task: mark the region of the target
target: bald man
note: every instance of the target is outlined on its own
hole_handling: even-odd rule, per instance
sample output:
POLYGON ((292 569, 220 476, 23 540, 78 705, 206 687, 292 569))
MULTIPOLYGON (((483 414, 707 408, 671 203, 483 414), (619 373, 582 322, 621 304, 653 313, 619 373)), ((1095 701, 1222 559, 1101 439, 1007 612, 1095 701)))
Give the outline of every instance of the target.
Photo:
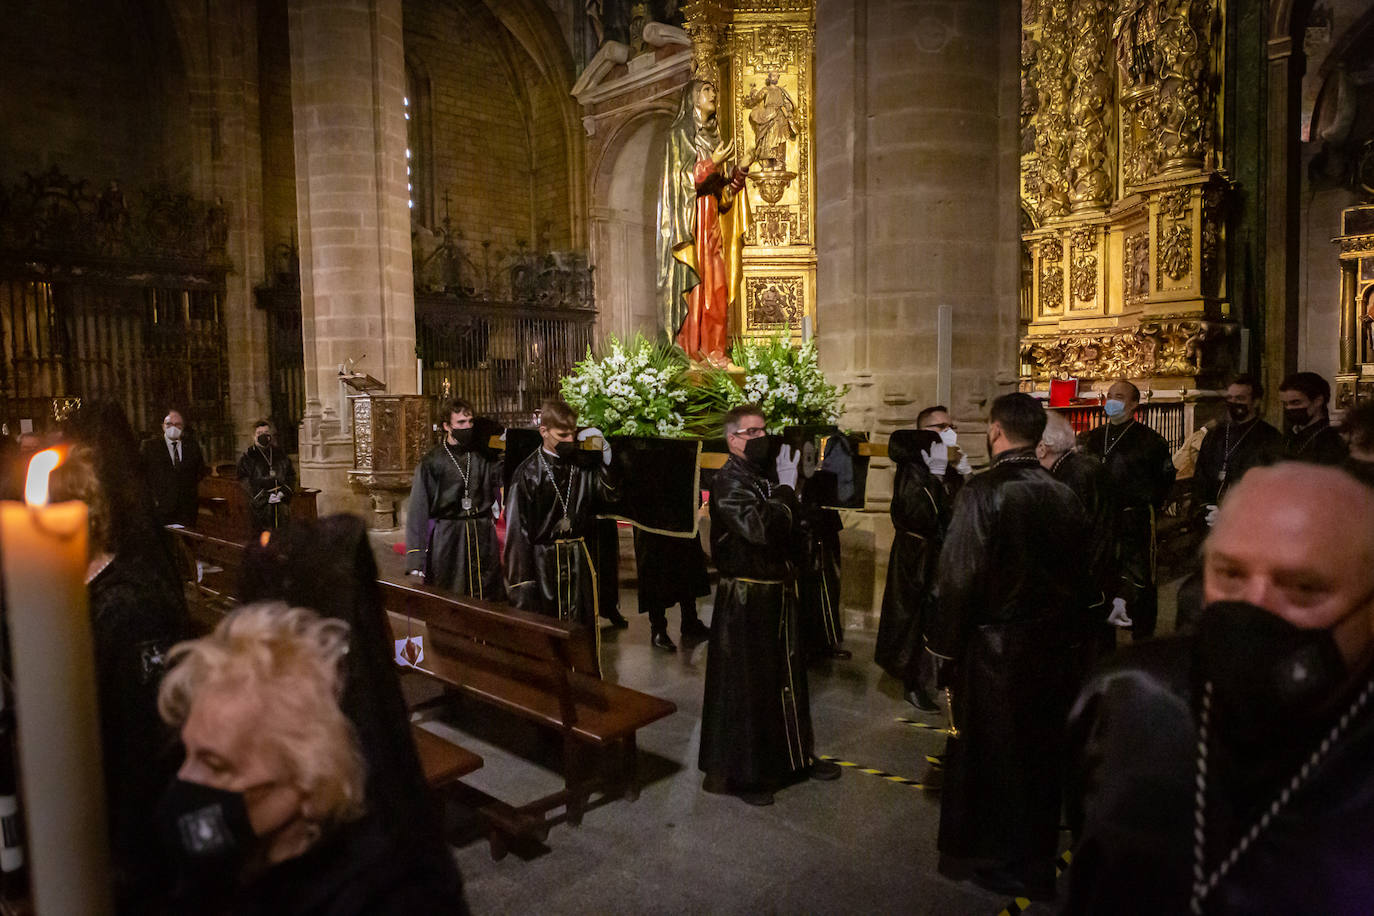
POLYGON ((1204 549, 1205 607, 1196 634, 1132 647, 1090 682, 1075 704, 1069 726, 1080 755, 1071 819, 1081 830, 1070 876, 1069 913, 1368 913, 1374 894, 1374 706, 1374 489, 1337 467, 1288 463, 1252 470, 1231 489, 1204 549), (1359 524, 1332 524, 1339 517, 1359 524))
POLYGON ((1141 639, 1154 635, 1157 618, 1156 519, 1174 483, 1176 471, 1167 441, 1157 432, 1135 419, 1141 398, 1139 389, 1129 381, 1119 379, 1109 387, 1104 407, 1107 423, 1078 436, 1080 449, 1099 458, 1107 468, 1117 505, 1117 560, 1120 571, 1119 584, 1112 598, 1121 598, 1132 622, 1132 638, 1141 639))

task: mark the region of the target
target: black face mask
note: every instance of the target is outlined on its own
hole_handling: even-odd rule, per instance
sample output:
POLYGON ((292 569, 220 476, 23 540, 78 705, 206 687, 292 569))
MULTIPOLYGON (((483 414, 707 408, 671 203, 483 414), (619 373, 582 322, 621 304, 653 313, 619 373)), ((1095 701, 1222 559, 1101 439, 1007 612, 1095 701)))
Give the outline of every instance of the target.
POLYGON ((572 462, 576 459, 579 449, 578 443, 569 441, 561 441, 555 444, 555 453, 559 459, 565 462, 572 462))
POLYGON ((256 442, 258 446, 265 449, 269 447, 271 442, 271 436, 267 434, 256 436, 256 442))
POLYGON ((782 437, 778 435, 765 434, 746 441, 744 448, 744 457, 754 470, 761 474, 766 474, 775 469, 777 457, 782 445, 782 437))
POLYGON ((1249 406, 1236 403, 1228 403, 1226 406, 1230 418, 1233 422, 1240 423, 1248 419, 1249 413, 1249 406))
POLYGON ((1296 407, 1292 408, 1286 408, 1283 413, 1285 422, 1288 427, 1294 429, 1306 426, 1311 420, 1309 413, 1307 408, 1296 407))
POLYGON ((471 447, 475 437, 475 430, 471 427, 465 428, 455 428, 451 429, 449 435, 460 449, 467 449, 471 447))
POLYGON ((1318 717, 1346 680, 1348 671, 1329 629, 1301 629, 1260 607, 1245 602, 1227 601, 1207 605, 1199 621, 1197 641, 1200 675, 1213 683, 1213 722, 1217 732, 1237 746, 1248 747, 1277 740, 1294 731, 1294 725, 1307 723, 1318 717))
POLYGON ((257 839, 251 827, 242 793, 228 791, 177 779, 164 792, 154 809, 154 819, 163 845, 171 860, 176 863, 184 886, 196 889, 198 895, 211 899, 217 890, 232 886, 239 878, 245 864, 257 846, 257 839))

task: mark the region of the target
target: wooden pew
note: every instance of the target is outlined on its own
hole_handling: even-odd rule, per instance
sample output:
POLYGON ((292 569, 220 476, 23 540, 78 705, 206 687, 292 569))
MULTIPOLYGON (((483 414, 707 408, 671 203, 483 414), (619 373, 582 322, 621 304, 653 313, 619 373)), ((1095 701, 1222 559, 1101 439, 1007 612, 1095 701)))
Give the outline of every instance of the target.
POLYGON ((601 680, 596 673, 595 634, 586 627, 476 599, 448 595, 429 588, 382 582, 384 602, 391 617, 394 639, 425 634, 425 658, 416 668, 461 694, 555 731, 562 738, 564 788, 515 810, 498 802, 480 808, 498 828, 490 836, 494 859, 505 855, 505 836, 522 833, 547 834, 547 813, 562 806, 570 824, 579 825, 592 791, 621 794, 632 802, 638 795, 636 731, 676 711, 672 702, 601 680), (589 753, 603 758, 609 753, 616 765, 588 768, 586 758, 589 753), (610 779, 602 775, 607 768, 614 771, 610 779))
MULTIPOLYGON (((193 625, 200 633, 210 632, 235 603, 245 555, 244 544, 185 529, 170 529, 175 533, 183 551, 183 580, 194 588, 197 599, 189 609, 193 625)), ((411 729, 426 782, 433 789, 446 787, 484 764, 480 756, 412 723, 411 729)))
MULTIPOLYGON (((198 490, 199 510, 196 526, 197 530, 228 540, 247 538, 255 532, 247 494, 242 483, 233 476, 233 465, 217 467, 218 474, 201 479, 198 490)), ((319 490, 297 487, 291 501, 291 519, 296 522, 311 522, 317 518, 316 499, 319 490)))

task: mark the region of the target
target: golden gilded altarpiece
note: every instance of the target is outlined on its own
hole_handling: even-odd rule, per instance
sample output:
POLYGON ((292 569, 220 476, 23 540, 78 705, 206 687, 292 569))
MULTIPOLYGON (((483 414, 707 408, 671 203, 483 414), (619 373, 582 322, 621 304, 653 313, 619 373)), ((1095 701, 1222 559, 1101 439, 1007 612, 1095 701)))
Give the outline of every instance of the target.
POLYGON ((1052 378, 1078 378, 1100 388, 1123 376, 1155 389, 1210 388, 1235 367, 1238 333, 1227 298, 1223 218, 1230 189, 1220 152, 1225 0, 1022 0, 1021 79, 1021 194, 1023 226, 1021 377, 1024 391, 1045 387, 1052 378))
POLYGON ((732 137, 737 160, 755 157, 747 179, 752 218, 744 242, 741 305, 732 317, 731 333, 748 338, 786 333, 799 340, 806 317, 815 328, 816 281, 814 141, 813 130, 815 28, 813 0, 694 0, 684 5, 685 29, 692 39, 692 76, 712 80, 718 87, 722 136, 732 137))

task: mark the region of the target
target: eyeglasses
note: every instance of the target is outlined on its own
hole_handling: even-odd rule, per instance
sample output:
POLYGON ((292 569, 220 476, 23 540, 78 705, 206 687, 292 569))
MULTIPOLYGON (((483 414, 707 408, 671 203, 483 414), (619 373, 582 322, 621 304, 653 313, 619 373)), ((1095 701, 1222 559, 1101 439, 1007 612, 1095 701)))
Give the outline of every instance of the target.
POLYGON ((957 431, 957 425, 952 422, 942 422, 944 423, 929 424, 921 428, 926 430, 941 431, 948 429, 957 431))
POLYGON ((764 434, 767 430, 763 427, 752 427, 739 430, 733 434, 738 437, 748 439, 755 438, 764 434))

